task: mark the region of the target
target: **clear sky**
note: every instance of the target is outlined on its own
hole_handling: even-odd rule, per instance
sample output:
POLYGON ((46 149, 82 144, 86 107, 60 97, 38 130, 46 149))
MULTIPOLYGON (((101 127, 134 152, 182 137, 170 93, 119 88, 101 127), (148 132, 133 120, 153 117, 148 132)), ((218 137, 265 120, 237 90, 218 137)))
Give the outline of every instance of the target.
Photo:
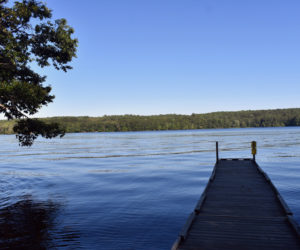
POLYGON ((49 69, 39 71, 47 75, 47 84, 51 84, 56 98, 52 104, 42 109, 38 116, 88 115, 93 116, 120 114, 138 114, 142 115, 174 113, 186 114, 219 111, 300 107, 300 0, 140 0, 48 0, 46 5, 53 10, 54 18, 64 17, 75 30, 75 37, 79 39, 78 58, 71 63, 74 69, 66 73, 49 69))

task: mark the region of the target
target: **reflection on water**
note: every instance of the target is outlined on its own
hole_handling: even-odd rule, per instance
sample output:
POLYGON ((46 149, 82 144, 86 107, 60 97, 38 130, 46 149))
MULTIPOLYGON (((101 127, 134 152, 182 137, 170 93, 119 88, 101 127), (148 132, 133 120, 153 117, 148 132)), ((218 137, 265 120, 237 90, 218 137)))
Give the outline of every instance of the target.
POLYGON ((210 176, 215 160, 215 141, 219 141, 220 158, 236 158, 251 157, 250 141, 256 140, 258 144, 257 161, 268 174, 294 213, 295 218, 300 224, 300 128, 255 128, 253 129, 221 129, 178 131, 109 133, 90 133, 68 134, 62 139, 45 140, 39 138, 31 148, 20 148, 14 136, 0 135, 0 249, 98 249, 111 250, 120 249, 124 250, 131 249, 151 250, 170 249, 179 232, 196 204, 210 176))
MULTIPOLYGON (((9 206, 0 209, 0 249, 47 249, 59 246, 56 239, 53 238, 55 230, 56 230, 57 216, 61 209, 61 205, 50 200, 46 201, 41 201, 33 200, 31 196, 26 196, 19 201, 9 206)), ((77 232, 65 231, 59 235, 65 235, 68 240, 69 246, 79 244, 79 235, 77 232)))

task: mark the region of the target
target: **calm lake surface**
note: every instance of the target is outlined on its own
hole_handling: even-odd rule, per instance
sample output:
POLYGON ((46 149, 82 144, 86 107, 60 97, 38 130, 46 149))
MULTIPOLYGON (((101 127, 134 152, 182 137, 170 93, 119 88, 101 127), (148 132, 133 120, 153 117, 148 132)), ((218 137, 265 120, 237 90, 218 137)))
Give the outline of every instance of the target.
POLYGON ((193 210, 208 180, 215 162, 215 141, 219 141, 220 157, 251 157, 250 141, 256 140, 258 145, 257 162, 268 174, 293 212, 296 220, 300 223, 300 127, 284 128, 219 129, 203 130, 150 132, 90 133, 68 134, 62 139, 46 140, 40 139, 30 148, 20 148, 14 136, 0 135, 0 248, 19 247, 30 249, 152 249, 170 249, 188 216, 193 210))

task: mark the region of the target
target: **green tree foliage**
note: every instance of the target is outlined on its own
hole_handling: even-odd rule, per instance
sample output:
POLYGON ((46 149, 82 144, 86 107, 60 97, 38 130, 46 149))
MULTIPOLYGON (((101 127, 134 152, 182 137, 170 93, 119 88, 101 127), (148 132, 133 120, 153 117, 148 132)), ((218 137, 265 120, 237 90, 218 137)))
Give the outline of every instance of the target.
MULTIPOLYGON (((242 111, 234 112, 218 112, 203 114, 181 115, 172 114, 166 115, 143 116, 131 115, 114 116, 92 117, 60 117, 44 118, 41 120, 47 124, 53 123, 60 124, 60 126, 64 127, 66 132, 115 132, 138 131, 167 130, 201 129, 214 128, 229 128, 252 127, 273 127, 296 126, 300 126, 300 109, 279 109, 275 110, 242 111)), ((13 121, 0 121, 0 133, 5 134, 13 133, 13 121)), ((39 134, 42 132, 37 130, 35 134, 39 134)), ((32 127, 38 127, 35 123, 32 127)), ((48 130, 53 130, 55 133, 55 129, 51 128, 48 130)))
POLYGON ((0 112, 9 120, 18 119, 14 126, 14 132, 16 133, 21 145, 30 146, 38 135, 48 138, 51 138, 59 135, 63 137, 64 131, 60 128, 58 123, 49 124, 44 121, 29 118, 38 111, 41 107, 53 101, 55 95, 50 95, 51 87, 42 85, 47 78, 32 70, 31 66, 35 64, 41 67, 52 66, 58 70, 66 71, 72 68, 68 63, 76 56, 77 40, 71 37, 74 31, 67 23, 65 19, 51 20, 52 12, 42 3, 35 0, 23 0, 21 3, 16 1, 12 7, 9 7, 7 0, 0 0, 0 112))

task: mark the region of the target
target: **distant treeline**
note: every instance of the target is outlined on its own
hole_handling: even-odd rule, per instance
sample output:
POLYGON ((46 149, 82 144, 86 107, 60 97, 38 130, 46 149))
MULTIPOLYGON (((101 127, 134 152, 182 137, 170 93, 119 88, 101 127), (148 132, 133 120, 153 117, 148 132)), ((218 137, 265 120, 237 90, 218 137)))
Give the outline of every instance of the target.
MULTIPOLYGON (((129 131, 142 131, 165 130, 179 130, 194 129, 217 128, 230 128, 253 127, 269 127, 300 126, 300 108, 293 109, 286 109, 266 110, 248 111, 226 112, 216 112, 204 114, 180 115, 174 114, 145 116, 133 115, 129 115, 94 117, 83 116, 81 117, 61 117, 41 118, 43 121, 56 122, 62 125, 65 129, 67 133, 76 132, 106 132, 129 131)), ((9 134, 13 133, 14 121, 8 121, 2 120, 0 123, 0 134, 9 134)))

